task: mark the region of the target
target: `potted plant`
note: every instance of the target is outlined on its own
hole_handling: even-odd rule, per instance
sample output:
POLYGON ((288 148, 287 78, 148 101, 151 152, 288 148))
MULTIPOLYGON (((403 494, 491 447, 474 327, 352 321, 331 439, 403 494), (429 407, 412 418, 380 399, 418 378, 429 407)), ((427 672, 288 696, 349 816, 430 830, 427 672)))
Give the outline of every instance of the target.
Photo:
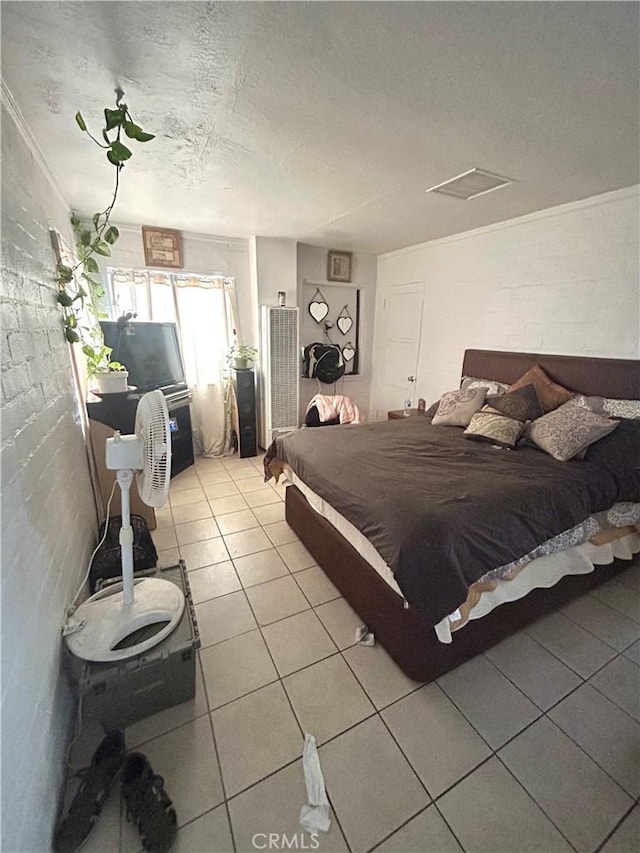
POLYGON ((110 360, 112 349, 104 345, 94 346, 84 345, 83 352, 87 359, 87 375, 89 382, 94 381, 98 392, 102 394, 127 392, 128 388, 128 372, 122 363, 110 360))
POLYGON ((94 214, 89 224, 74 213, 70 220, 74 231, 78 258, 72 266, 59 259, 55 270, 58 288, 57 302, 62 306, 65 337, 70 344, 82 342, 82 350, 87 359, 87 374, 89 379, 95 378, 100 388, 105 382, 111 387, 105 392, 126 391, 128 374, 124 366, 110 360, 110 349, 104 346, 104 341, 98 321, 102 315, 98 306, 104 295, 102 284, 95 277, 100 271, 96 256, 110 257, 112 247, 119 239, 119 231, 109 220, 118 196, 121 172, 134 153, 127 145, 152 141, 155 135, 147 133, 133 119, 124 98, 124 92, 118 87, 115 91, 116 96, 115 109, 105 108, 101 139, 94 136, 89 130, 82 114, 77 112, 75 118, 78 127, 103 151, 115 171, 114 191, 107 209, 94 214), (81 317, 85 306, 89 313, 82 324, 81 317))
POLYGON ((243 344, 239 344, 235 341, 230 350, 227 356, 227 360, 235 370, 247 369, 251 367, 258 353, 256 348, 243 344))

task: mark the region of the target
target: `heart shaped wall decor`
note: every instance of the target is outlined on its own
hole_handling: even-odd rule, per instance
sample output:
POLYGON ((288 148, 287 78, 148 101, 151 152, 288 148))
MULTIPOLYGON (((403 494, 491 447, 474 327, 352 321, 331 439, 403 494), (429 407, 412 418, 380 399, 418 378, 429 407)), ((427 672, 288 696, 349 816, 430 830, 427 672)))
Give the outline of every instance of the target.
POLYGON ((342 349, 342 355, 345 361, 348 362, 352 361, 355 356, 356 352, 351 343, 352 342, 348 342, 342 349))
POLYGON ((353 319, 349 316, 340 316, 337 320, 337 325, 340 331, 345 336, 351 328, 353 324, 353 319))
POLYGON ((329 309, 327 303, 316 302, 312 302, 309 306, 309 312, 314 320, 319 323, 327 316, 329 309))
POLYGON ((316 323, 320 323, 329 314, 329 307, 319 289, 317 289, 311 301, 308 306, 308 311, 316 323))

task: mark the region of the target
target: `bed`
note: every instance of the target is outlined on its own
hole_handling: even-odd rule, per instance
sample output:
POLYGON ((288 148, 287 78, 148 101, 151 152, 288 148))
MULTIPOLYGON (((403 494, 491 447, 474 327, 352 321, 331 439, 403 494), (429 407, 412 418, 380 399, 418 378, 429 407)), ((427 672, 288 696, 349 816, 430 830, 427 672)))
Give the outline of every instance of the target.
MULTIPOLYGON (((500 494, 483 499, 479 507, 465 504, 466 495, 460 485, 469 477, 470 493, 477 491, 474 470, 480 465, 483 483, 492 482, 500 470, 507 471, 507 483, 527 479, 526 499, 551 505, 551 517, 545 519, 547 529, 559 534, 573 526, 563 502, 549 495, 571 493, 573 517, 640 500, 635 443, 640 431, 631 433, 627 481, 590 461, 559 463, 537 449, 498 452, 490 445, 463 441, 460 430, 440 427, 440 437, 429 453, 432 479, 459 481, 448 498, 438 497, 439 503, 448 504, 446 517, 435 507, 425 523, 428 535, 418 549, 397 545, 402 528, 413 529, 405 520, 412 496, 421 494, 420 443, 423 436, 439 433, 424 417, 368 425, 371 442, 365 446, 363 427, 331 427, 320 430, 305 430, 278 439, 270 455, 282 458, 296 478, 286 493, 286 519, 311 554, 405 674, 419 681, 431 681, 514 632, 627 568, 630 550, 610 548, 604 559, 611 561, 585 573, 565 575, 548 587, 534 588, 519 600, 503 603, 483 616, 469 621, 446 642, 440 640, 433 627, 459 604, 462 589, 505 561, 504 555, 529 552, 539 533, 529 529, 530 505, 522 507, 521 517, 505 515, 508 521, 493 523, 500 512, 508 513, 500 494), (380 511, 367 515, 367 498, 389 482, 397 445, 415 452, 416 468, 405 489, 372 504, 385 505, 392 517, 388 527, 382 525, 380 511), (342 533, 312 505, 318 496, 375 543, 374 551, 385 557, 404 593, 367 559, 367 550, 343 527, 342 533), (472 515, 475 528, 466 538, 462 527, 472 515), (455 548, 448 549, 452 531, 460 531, 455 548), (439 589, 437 599, 429 585, 431 576, 439 589), (445 538, 440 523, 452 528, 445 538)), ((461 375, 513 383, 538 363, 555 382, 576 393, 636 401, 640 396, 640 361, 474 350, 466 350, 461 375)))

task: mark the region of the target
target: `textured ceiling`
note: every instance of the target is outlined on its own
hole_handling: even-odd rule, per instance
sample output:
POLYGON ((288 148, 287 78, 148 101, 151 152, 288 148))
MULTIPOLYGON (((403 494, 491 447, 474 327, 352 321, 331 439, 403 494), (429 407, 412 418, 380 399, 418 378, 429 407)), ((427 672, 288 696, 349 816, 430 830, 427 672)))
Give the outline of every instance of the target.
POLYGON ((86 214, 103 207, 113 181, 110 168, 72 120, 77 108, 96 130, 116 84, 122 85, 134 117, 158 139, 138 149, 125 170, 115 220, 229 236, 280 236, 336 248, 381 252, 454 233, 639 182, 639 4, 622 2, 211 3, 212 2, 2 2, 2 75, 71 205, 86 214), (469 201, 424 193, 424 189, 476 166, 517 179, 510 187, 469 201))

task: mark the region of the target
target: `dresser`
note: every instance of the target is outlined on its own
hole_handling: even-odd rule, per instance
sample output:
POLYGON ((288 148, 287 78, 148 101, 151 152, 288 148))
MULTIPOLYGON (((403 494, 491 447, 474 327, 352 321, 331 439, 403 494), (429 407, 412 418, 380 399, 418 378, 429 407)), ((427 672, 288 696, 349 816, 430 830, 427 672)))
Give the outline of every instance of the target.
POLYGON ((403 419, 408 416, 409 417, 419 416, 420 417, 424 416, 425 412, 416 408, 412 408, 408 410, 408 415, 406 414, 404 409, 392 410, 387 411, 387 420, 398 419, 403 419))

